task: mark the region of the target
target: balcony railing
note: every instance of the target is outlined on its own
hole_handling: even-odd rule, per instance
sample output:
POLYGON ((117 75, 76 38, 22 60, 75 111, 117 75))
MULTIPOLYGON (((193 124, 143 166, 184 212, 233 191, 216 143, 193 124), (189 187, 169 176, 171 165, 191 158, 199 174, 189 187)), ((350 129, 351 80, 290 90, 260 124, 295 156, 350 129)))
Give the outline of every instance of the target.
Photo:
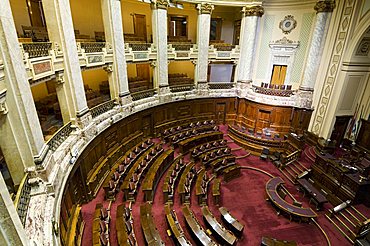
POLYGON ((219 44, 213 44, 214 48, 218 50, 216 51, 230 51, 235 48, 235 45, 225 44, 221 43, 219 44))
POLYGON ((52 43, 50 42, 35 42, 33 43, 23 43, 21 44, 25 53, 28 53, 28 57, 30 58, 34 58, 39 57, 49 56, 49 49, 50 51, 52 47, 52 43))
POLYGON ((295 91, 293 90, 289 90, 277 89, 267 88, 256 86, 253 85, 252 87, 254 92, 267 95, 276 96, 285 97, 289 97, 293 95, 295 91))
POLYGON ((190 91, 194 89, 194 84, 185 84, 183 85, 174 85, 170 86, 170 91, 173 93, 179 92, 190 91))
POLYGON ((69 136, 73 130, 71 121, 66 124, 57 131, 46 143, 49 147, 50 150, 54 152, 69 136))
POLYGON ((15 200, 14 201, 14 205, 17 211, 19 217, 23 225, 25 225, 26 218, 30 199, 31 188, 29 184, 28 185, 29 175, 30 174, 26 173, 21 182, 18 189, 15 200))
POLYGON ((81 49, 84 49, 85 51, 85 53, 91 53, 102 52, 106 45, 105 42, 81 42, 80 45, 81 45, 81 49))
POLYGON ((132 49, 132 51, 146 51, 150 48, 152 44, 150 43, 129 43, 129 47, 133 48, 132 49))
POLYGON ((102 114, 107 112, 112 109, 115 105, 115 100, 113 99, 114 100, 107 101, 100 104, 92 108, 91 107, 90 113, 91 111, 92 118, 94 118, 102 114))
POLYGON ((156 89, 150 89, 148 90, 142 91, 133 93, 131 94, 133 102, 134 101, 135 101, 150 97, 153 97, 156 93, 156 89))
POLYGON ((190 51, 191 48, 193 48, 193 44, 184 44, 174 43, 170 45, 172 45, 172 49, 173 48, 177 51, 190 51))
POLYGON ((209 83, 208 84, 210 89, 232 89, 234 86, 235 85, 231 82, 211 82, 209 83))

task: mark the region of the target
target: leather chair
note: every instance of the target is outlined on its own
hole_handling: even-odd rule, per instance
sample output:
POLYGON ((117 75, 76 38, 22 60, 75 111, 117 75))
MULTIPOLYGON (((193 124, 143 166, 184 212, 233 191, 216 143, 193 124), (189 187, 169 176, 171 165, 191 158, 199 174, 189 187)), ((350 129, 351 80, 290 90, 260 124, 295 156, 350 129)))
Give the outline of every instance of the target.
POLYGON ((267 160, 269 153, 269 149, 267 148, 263 148, 262 153, 261 151, 260 159, 265 160, 267 160))

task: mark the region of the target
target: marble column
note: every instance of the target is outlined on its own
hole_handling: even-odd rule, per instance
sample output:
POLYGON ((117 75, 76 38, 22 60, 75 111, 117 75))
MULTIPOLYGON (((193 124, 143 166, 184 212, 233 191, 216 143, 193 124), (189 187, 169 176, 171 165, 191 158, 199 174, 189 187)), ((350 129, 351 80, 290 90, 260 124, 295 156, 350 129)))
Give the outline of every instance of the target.
POLYGON ((155 45, 157 52, 157 57, 153 81, 154 79, 154 85, 159 87, 160 101, 163 96, 167 98, 170 92, 169 88, 168 79, 168 61, 167 57, 168 52, 167 47, 167 9, 170 3, 166 0, 153 0, 151 5, 152 9, 152 26, 153 44, 155 45))
POLYGON ((208 70, 208 58, 209 42, 210 28, 211 18, 211 14, 215 6, 207 3, 197 4, 198 15, 197 24, 197 38, 198 54, 195 75, 195 83, 197 83, 198 93, 203 95, 207 94, 208 88, 207 80, 208 70))
POLYGON ((4 180, 2 175, 0 173, 0 241, 5 245, 29 245, 29 240, 27 237, 24 229, 19 218, 12 200, 8 191, 4 180))
POLYGON ((323 48, 327 34, 326 29, 328 23, 332 12, 335 7, 335 2, 326 0, 324 1, 318 1, 314 8, 317 11, 315 24, 310 46, 306 63, 303 79, 299 89, 303 91, 313 91, 314 88, 321 59, 323 48))
POLYGON ((258 20, 264 13, 264 10, 262 6, 245 6, 242 10, 243 16, 241 22, 240 41, 239 39, 240 54, 238 66, 237 71, 238 71, 237 76, 237 83, 250 83, 252 80, 252 72, 254 57, 255 46, 257 30, 258 20))
POLYGON ((127 71, 127 67, 125 55, 124 42, 121 11, 121 4, 120 0, 101 0, 103 21, 104 25, 105 37, 107 45, 112 47, 113 51, 113 64, 108 66, 105 70, 108 72, 109 84, 112 99, 119 98, 120 103, 123 105, 130 103, 132 101, 130 96, 128 82, 127 71))
POLYGON ((9 0, 1 1, 0 8, 0 60, 2 60, 3 66, 2 70, 4 80, 0 81, 3 85, 0 86, 2 95, 6 92, 5 102, 0 107, 0 145, 15 185, 19 184, 24 175, 25 169, 35 168, 35 163, 43 162, 48 149, 45 144, 40 124, 36 110, 22 55, 20 50, 15 26, 10 5, 9 0))
MULTIPOLYGON (((75 37, 69 0, 50 0, 42 2, 48 31, 49 39, 53 44, 56 51, 62 53, 64 62, 64 75, 63 75, 65 82, 61 85, 63 90, 65 90, 64 94, 66 97, 63 101, 69 102, 63 104, 69 107, 68 109, 70 120, 72 120, 76 117, 78 125, 82 128, 85 128, 91 120, 91 115, 87 103, 81 71, 78 55, 77 46, 75 37)), ((61 107, 61 110, 66 110, 65 108, 61 107)))

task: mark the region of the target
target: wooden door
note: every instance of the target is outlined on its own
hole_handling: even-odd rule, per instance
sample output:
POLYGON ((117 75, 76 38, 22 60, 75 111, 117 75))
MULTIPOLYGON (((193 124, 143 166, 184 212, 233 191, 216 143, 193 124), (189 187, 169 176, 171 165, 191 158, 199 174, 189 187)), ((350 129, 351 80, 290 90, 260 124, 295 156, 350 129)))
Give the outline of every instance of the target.
POLYGON ((152 114, 148 114, 148 115, 143 116, 142 121, 142 126, 143 136, 145 137, 149 137, 153 135, 153 127, 152 114))
POLYGON ((135 36, 142 37, 143 37, 146 42, 147 42, 146 22, 146 16, 144 15, 138 14, 134 14, 134 30, 135 36))
POLYGON ((333 142, 335 139, 336 143, 336 146, 339 146, 341 143, 343 139, 346 132, 347 127, 350 119, 351 119, 351 116, 337 116, 336 119, 335 124, 330 138, 333 142))
POLYGON ((216 113, 217 123, 220 124, 225 124, 226 110, 226 104, 224 103, 217 103, 216 106, 216 113))
POLYGON ((257 116, 256 125, 255 131, 260 131, 264 128, 268 128, 270 127, 271 115, 271 111, 263 110, 259 109, 257 116))
POLYGON ((31 25, 34 27, 44 27, 45 25, 43 10, 41 0, 27 0, 28 11, 29 13, 31 25))

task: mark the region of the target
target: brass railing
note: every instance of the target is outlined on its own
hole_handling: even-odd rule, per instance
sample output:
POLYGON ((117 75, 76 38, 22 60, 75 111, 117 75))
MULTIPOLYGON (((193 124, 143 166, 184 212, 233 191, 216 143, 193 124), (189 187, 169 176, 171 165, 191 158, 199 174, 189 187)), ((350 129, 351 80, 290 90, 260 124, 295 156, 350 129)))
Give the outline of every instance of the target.
POLYGON ((177 44, 179 43, 175 44, 176 43, 172 44, 172 48, 176 49, 174 50, 185 51, 189 51, 193 46, 193 44, 177 44))
POLYGON ((289 97, 293 95, 295 91, 293 90, 287 90, 277 89, 267 88, 256 86, 253 85, 252 87, 254 92, 262 94, 276 96, 285 97, 289 97))
POLYGON ((208 84, 210 89, 230 89, 234 87, 234 83, 230 82, 211 82, 209 83, 208 84))
POLYGON ((105 42, 81 42, 80 45, 81 45, 81 49, 84 49, 85 51, 85 53, 91 53, 102 52, 106 45, 105 42))
POLYGON ((131 92, 132 100, 135 101, 146 98, 151 97, 153 97, 156 93, 156 89, 151 89, 142 91, 138 92, 132 93, 131 92))
POLYGON ((51 151, 55 151, 69 136, 72 131, 73 131, 72 124, 73 123, 69 122, 66 124, 57 131, 46 143, 51 151))
POLYGON ((14 201, 14 205, 17 211, 19 217, 23 225, 25 225, 26 218, 29 205, 31 189, 30 185, 28 183, 29 178, 29 174, 27 173, 26 173, 23 178, 20 184, 14 201))
POLYGON ((93 118, 94 118, 106 112, 107 112, 112 109, 115 105, 115 101, 114 99, 102 103, 90 109, 90 110, 92 117, 93 118))
POLYGON ((190 91, 194 89, 194 84, 185 84, 181 85, 173 85, 169 86, 172 93, 187 91, 190 91))
POLYGON ((151 47, 151 43, 129 43, 129 45, 132 49, 132 51, 146 51, 151 47))
POLYGON ((21 44, 25 53, 28 53, 28 57, 30 58, 34 58, 39 57, 49 56, 49 49, 50 51, 52 47, 52 43, 50 42, 35 42, 33 43, 23 43, 21 44))

